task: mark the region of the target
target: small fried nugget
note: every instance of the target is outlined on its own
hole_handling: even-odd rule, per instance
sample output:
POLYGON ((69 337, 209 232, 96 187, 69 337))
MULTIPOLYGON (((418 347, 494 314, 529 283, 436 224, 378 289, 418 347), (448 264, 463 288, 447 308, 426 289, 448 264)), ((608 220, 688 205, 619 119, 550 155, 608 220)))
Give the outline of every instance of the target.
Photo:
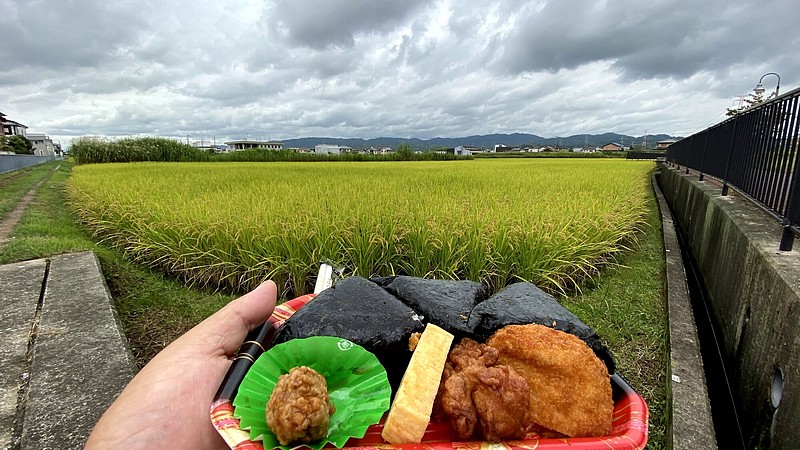
POLYGON ((510 366, 527 381, 530 389, 530 407, 531 419, 534 423, 571 437, 605 436, 611 433, 613 407, 612 390, 607 368, 585 343, 575 336, 543 326, 531 324, 506 326, 490 337, 486 343, 499 351, 498 363, 510 366))
POLYGON ((282 445, 313 442, 326 436, 330 422, 330 418, 334 411, 334 405, 330 402, 325 377, 307 366, 293 367, 289 373, 280 376, 267 404, 266 411, 266 423, 282 445))

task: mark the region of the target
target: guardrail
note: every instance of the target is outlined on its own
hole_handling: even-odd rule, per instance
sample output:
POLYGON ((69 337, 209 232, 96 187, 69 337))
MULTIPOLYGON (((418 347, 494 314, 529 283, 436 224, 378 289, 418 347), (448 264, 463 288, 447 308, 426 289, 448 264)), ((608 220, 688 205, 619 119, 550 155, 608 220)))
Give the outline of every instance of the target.
POLYGON ((22 155, 0 155, 0 173, 7 172, 29 166, 39 164, 53 160, 56 157, 52 155, 48 156, 22 155))
POLYGON ((800 235, 800 157, 798 150, 800 143, 800 87, 776 98, 744 111, 726 120, 681 140, 667 148, 667 160, 670 164, 699 172, 701 182, 706 174, 723 180, 722 195, 727 195, 731 186, 783 224, 783 232, 780 244, 780 251, 791 251, 795 235, 800 235))

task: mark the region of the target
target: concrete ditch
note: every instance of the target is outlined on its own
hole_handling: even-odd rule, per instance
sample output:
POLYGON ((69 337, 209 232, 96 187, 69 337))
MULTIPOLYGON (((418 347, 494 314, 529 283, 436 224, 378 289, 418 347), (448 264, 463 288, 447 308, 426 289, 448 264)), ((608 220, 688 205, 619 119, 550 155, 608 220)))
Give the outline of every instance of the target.
POLYGON ((716 184, 698 180, 697 174, 690 174, 662 165, 661 186, 670 207, 681 226, 707 291, 711 313, 720 331, 719 338, 724 359, 730 362, 729 376, 747 448, 794 449, 800 440, 800 377, 800 317, 800 251, 781 252, 778 248, 782 231, 781 225, 744 198, 734 193, 724 197, 716 184))

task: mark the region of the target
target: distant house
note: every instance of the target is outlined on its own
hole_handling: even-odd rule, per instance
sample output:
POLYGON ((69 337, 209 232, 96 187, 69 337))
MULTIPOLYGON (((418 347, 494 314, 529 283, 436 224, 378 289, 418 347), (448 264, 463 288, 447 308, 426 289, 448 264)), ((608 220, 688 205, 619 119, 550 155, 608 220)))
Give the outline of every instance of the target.
POLYGON ((370 147, 365 149, 361 149, 360 153, 371 154, 387 154, 392 152, 392 148, 388 147, 377 148, 373 146, 370 147))
POLYGON ((606 144, 601 147, 601 150, 606 151, 621 151, 626 150, 626 147, 618 143, 612 142, 606 144))
POLYGON ((494 149, 493 151, 498 153, 501 152, 509 152, 514 151, 514 148, 501 144, 496 144, 494 145, 494 149))
POLYGON ((353 148, 346 146, 335 145, 323 144, 317 144, 315 147, 314 152, 318 154, 334 154, 349 153, 353 152, 353 148))
POLYGON ((658 141, 656 145, 656 149, 665 149, 669 147, 671 145, 677 142, 678 141, 674 140, 668 139, 670 140, 666 140, 658 141))
POLYGON ((31 142, 34 155, 41 156, 50 156, 56 154, 56 148, 50 137, 42 133, 27 133, 27 139, 31 142))
POLYGON ((283 150, 283 142, 275 141, 266 141, 244 140, 236 140, 234 141, 224 142, 227 147, 228 151, 239 151, 249 149, 256 149, 279 150, 283 150))
POLYGON ((474 148, 462 146, 457 146, 453 148, 447 148, 442 151, 436 151, 436 153, 451 154, 458 156, 470 156, 473 154, 472 149, 474 148))
POLYGON ((8 119, 6 115, 0 112, 0 124, 2 124, 3 134, 5 136, 9 136, 18 135, 23 137, 27 137, 27 126, 13 120, 8 119))

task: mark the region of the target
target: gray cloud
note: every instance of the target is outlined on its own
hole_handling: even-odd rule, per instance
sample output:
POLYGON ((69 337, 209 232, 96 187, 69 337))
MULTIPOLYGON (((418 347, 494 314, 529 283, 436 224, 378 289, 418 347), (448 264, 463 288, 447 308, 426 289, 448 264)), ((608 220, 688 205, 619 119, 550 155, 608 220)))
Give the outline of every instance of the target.
POLYGON ((5 0, 2 4, 4 13, 0 15, 0 27, 3 31, 3 44, 0 48, 0 60, 12 60, 18 65, 24 65, 36 68, 51 68, 88 67, 106 61, 136 38, 146 24, 145 18, 136 4, 125 2, 108 2, 100 0, 68 1, 13 1, 5 0))
POLYGON ((266 10, 265 17, 273 36, 279 36, 292 45, 304 46, 316 49, 322 49, 334 46, 353 47, 355 36, 359 34, 384 34, 403 22, 422 5, 428 3, 423 0, 309 0, 300 2, 291 0, 278 0, 273 7, 266 10))
POLYGON ((515 27, 506 39, 500 60, 507 70, 512 73, 573 69, 583 64, 607 59, 628 78, 687 77, 703 70, 721 70, 737 62, 756 62, 771 58, 773 51, 767 47, 787 39, 797 39, 796 21, 789 12, 797 7, 789 0, 730 2, 723 0, 696 2, 684 0, 661 0, 644 4, 632 0, 597 2, 587 7, 585 2, 574 0, 550 1, 543 4, 533 4, 517 13, 515 27))

